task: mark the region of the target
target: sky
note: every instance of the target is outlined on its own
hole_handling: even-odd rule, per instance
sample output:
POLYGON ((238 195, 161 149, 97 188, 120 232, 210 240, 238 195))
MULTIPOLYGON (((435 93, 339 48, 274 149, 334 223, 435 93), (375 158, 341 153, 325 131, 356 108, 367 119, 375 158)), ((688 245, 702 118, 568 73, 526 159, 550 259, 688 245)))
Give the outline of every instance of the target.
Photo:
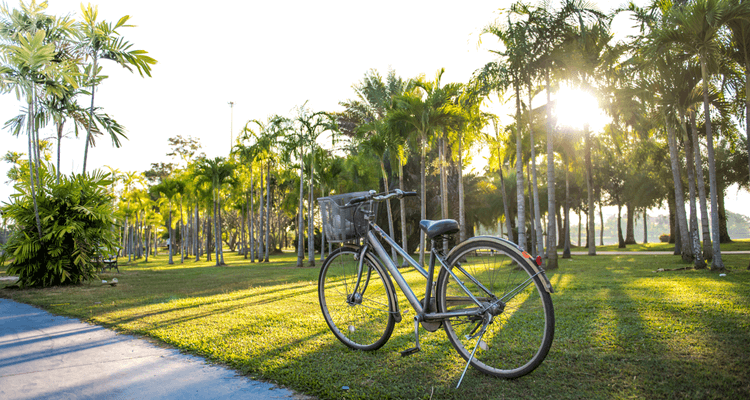
MULTIPOLYGON (((303 104, 315 111, 340 111, 338 102, 355 97, 352 88, 369 69, 376 69, 384 76, 390 68, 405 79, 422 74, 431 79, 441 67, 446 69, 442 82, 467 82, 474 71, 493 59, 490 49, 498 49, 497 41, 487 36, 479 37, 480 30, 498 17, 498 8, 507 7, 513 2, 507 0, 431 1, 411 0, 367 2, 347 0, 287 1, 237 1, 215 0, 202 7, 185 6, 184 2, 160 0, 101 0, 91 4, 98 5, 99 19, 114 22, 126 14, 136 27, 120 29, 120 33, 138 49, 144 49, 159 62, 153 68, 151 78, 143 78, 105 60, 102 73, 108 77, 96 91, 96 103, 126 128, 128 137, 119 149, 103 138, 89 151, 87 170, 108 166, 124 171, 145 171, 152 163, 176 161, 166 155, 169 151, 167 139, 177 135, 197 137, 208 157, 227 156, 231 141, 250 119, 264 119, 273 114, 292 116, 294 108, 303 104)), ((76 139, 72 132, 62 142, 62 173, 81 172, 84 146, 83 135, 76 139)), ((79 17, 80 0, 49 0, 48 14, 79 17)), ((0 155, 8 151, 27 152, 26 137, 14 138, 4 129, 0 134, 0 155)), ((15 116, 22 106, 12 94, 0 95, 0 123, 15 116)), ((730 188, 727 198, 727 209, 749 215, 750 195, 743 191, 738 198, 730 188)), ((6 183, 7 163, 0 162, 0 202, 5 202, 14 189, 6 183)), ((619 20, 615 33, 622 35, 631 23, 619 20)), ((600 0, 600 7, 606 11, 618 3, 600 0)), ((52 127, 41 131, 41 137, 53 136, 52 127)), ((7 4, 13 8, 19 4, 11 0, 7 4)))

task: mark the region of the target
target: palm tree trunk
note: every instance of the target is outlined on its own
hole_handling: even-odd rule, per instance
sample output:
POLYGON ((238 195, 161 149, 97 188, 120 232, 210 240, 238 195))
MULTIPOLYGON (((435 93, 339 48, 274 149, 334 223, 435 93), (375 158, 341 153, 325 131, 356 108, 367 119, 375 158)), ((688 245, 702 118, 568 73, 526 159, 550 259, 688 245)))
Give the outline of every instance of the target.
POLYGON ((465 196, 463 180, 463 159, 462 154, 463 150, 462 143, 462 138, 463 137, 459 136, 458 141, 458 171, 459 201, 459 221, 460 231, 459 238, 461 242, 465 241, 467 237, 466 229, 465 212, 465 196))
MULTIPOLYGON (((565 235, 564 249, 562 257, 567 259, 571 258, 570 226, 570 196, 569 173, 569 167, 566 161, 564 164, 565 168, 565 206, 564 204, 565 212, 565 218, 564 237, 565 235)), ((580 227, 580 221, 579 224, 580 227)))
MULTIPOLYGON (((696 188, 694 171, 695 167, 692 141, 689 134, 685 130, 685 143, 686 163, 688 178, 689 193, 690 219, 689 227, 690 229, 690 245, 692 246, 694 257, 694 268, 699 269, 706 268, 706 263, 702 256, 698 227, 696 199, 696 188)), ((682 126, 686 126, 683 122, 682 126)))
MULTIPOLYGON (((389 228, 389 233, 391 238, 395 238, 395 233, 393 221, 391 202, 387 200, 386 205, 388 218, 389 228)), ((384 184, 385 192, 388 192, 389 188, 389 183, 387 173, 384 162, 382 158, 380 158, 380 163, 382 175, 384 180, 384 184)), ((397 254, 395 248, 391 248, 392 255, 392 259, 395 260, 397 259, 397 254)))
POLYGON ((263 169, 261 164, 260 168, 259 187, 259 201, 258 232, 258 262, 263 262, 264 250, 264 243, 263 239, 264 225, 263 221, 264 215, 263 211, 264 207, 263 195, 264 191, 263 185, 264 173, 263 169))
MULTIPOLYGON (((320 245, 321 243, 320 252, 320 261, 323 262, 325 258, 325 230, 321 225, 321 240, 320 245)), ((327 197, 328 193, 326 186, 323 184, 321 184, 321 197, 327 197)), ((279 225, 279 229, 280 227, 280 217, 278 223, 279 225)))
POLYGON ((214 230, 214 244, 215 248, 214 251, 215 261, 215 265, 217 266, 221 265, 220 261, 220 235, 221 223, 219 213, 218 197, 219 197, 218 189, 214 189, 214 230))
MULTIPOLYGON (((125 220, 126 244, 125 248, 127 252, 128 256, 128 262, 131 262, 132 253, 131 250, 131 232, 129 222, 129 217, 126 213, 125 220)), ((129 210, 130 206, 128 200, 128 204, 127 209, 129 213, 129 210)))
POLYGON ((625 241, 622 234, 621 223, 621 214, 622 206, 618 197, 617 206, 618 211, 617 216, 617 224, 618 244, 618 248, 626 248, 625 241))
POLYGON ((87 133, 84 153, 83 164, 83 168, 82 173, 86 173, 87 160, 87 156, 89 147, 89 143, 91 139, 91 130, 95 121, 93 121, 94 109, 95 92, 96 86, 95 81, 98 65, 97 67, 98 58, 96 53, 92 56, 91 83, 91 101, 89 113, 89 123, 87 127, 87 133))
POLYGON ((535 258, 540 254, 538 254, 535 218, 534 207, 533 194, 532 181, 531 162, 526 166, 527 172, 528 198, 528 206, 530 221, 530 229, 529 236, 531 248, 530 248, 532 256, 535 258))
POLYGON ((721 255, 719 231, 719 220, 718 199, 714 147, 709 105, 708 92, 708 76, 705 55, 701 55, 700 57, 703 85, 703 91, 704 109, 706 132, 708 153, 709 175, 709 188, 711 203, 711 227, 713 246, 712 270, 724 270, 725 268, 721 255))
POLYGON ((200 227, 199 218, 199 205, 198 200, 196 195, 195 211, 194 220, 194 240, 195 262, 200 261, 200 255, 199 242, 200 244, 199 235, 199 225, 200 227))
POLYGON ((593 183, 591 153, 591 141, 589 127, 588 123, 584 126, 585 146, 586 181, 588 198, 587 222, 588 226, 587 233, 588 255, 596 255, 595 238, 594 202, 593 183))
MULTIPOLYGON (((27 128, 27 132, 29 153, 28 165, 29 169, 30 186, 35 215, 35 219, 40 240, 42 237, 41 220, 39 215, 36 190, 35 187, 35 172, 38 176, 39 170, 35 169, 33 160, 34 156, 33 148, 34 138, 33 127, 35 126, 33 108, 33 101, 28 101, 29 116, 29 120, 27 128)), ((39 193, 42 193, 41 187, 39 187, 39 193)))
POLYGON ((707 205, 707 200, 705 188, 705 181, 703 171, 703 164, 701 159, 700 144, 697 133, 696 120, 696 110, 691 110, 690 115, 692 143, 692 150, 694 154, 694 161, 701 216, 701 228, 703 240, 703 260, 711 260, 713 256, 713 251, 711 241, 711 231, 709 227, 709 221, 707 205))
POLYGON ((61 152, 61 140, 63 135, 63 131, 64 121, 57 122, 57 162, 56 181, 59 186, 60 183, 60 174, 61 152))
POLYGON ((557 211, 555 195, 554 151, 554 129, 552 125, 551 96, 549 67, 545 68, 545 85, 547 98, 546 113, 547 145, 547 163, 548 209, 548 225, 547 232, 548 236, 547 243, 547 265, 546 269, 558 269, 558 258, 556 245, 557 241, 557 224, 555 210, 557 211))
POLYGON ((185 246, 186 241, 185 238, 185 231, 183 219, 183 207, 182 196, 181 194, 179 207, 180 213, 180 219, 181 239, 180 243, 181 255, 181 264, 184 264, 185 246))
POLYGON ((211 228, 212 220, 209 207, 207 207, 204 226, 205 245, 206 255, 206 261, 209 262, 211 261, 211 252, 210 245, 212 237, 211 232, 211 228))
POLYGON ((520 88, 517 81, 515 85, 516 99, 516 172, 517 196, 518 240, 517 244, 522 250, 526 250, 525 214, 524 182, 523 181, 523 160, 522 145, 521 120, 520 88))
MULTIPOLYGON (((402 241, 402 247, 408 254, 408 243, 406 223, 405 201, 404 197, 399 200, 400 206, 401 227, 402 241)), ((399 165, 399 186, 400 190, 404 191, 403 167, 403 163, 401 162, 401 158, 400 156, 398 161, 399 165)), ((402 264, 404 266, 408 265, 405 259, 402 264)))
POLYGON ((508 234, 508 238, 511 242, 515 242, 512 227, 512 218, 509 205, 509 200, 505 186, 503 172, 503 168, 502 161, 498 171, 500 175, 502 195, 504 210, 504 216, 507 230, 508 234))
POLYGON ((242 218, 243 240, 243 253, 244 259, 247 259, 249 250, 248 243, 248 236, 250 232, 250 221, 249 217, 251 216, 250 211, 249 204, 248 193, 249 192, 245 191, 245 195, 244 214, 242 218), (247 231, 245 225, 247 221, 247 231))
POLYGON ((682 256, 682 260, 686 262, 692 261, 693 255, 689 245, 690 242, 688 234, 687 223, 684 204, 685 204, 683 193, 683 189, 679 163, 679 155, 673 125, 664 114, 665 122, 668 135, 668 141, 674 185, 677 226, 680 232, 681 244, 680 252, 682 256))
POLYGON ((602 200, 602 193, 600 189, 597 196, 599 205, 599 246, 604 246, 604 203, 602 200))
POLYGON ((310 159, 311 172, 309 178, 308 203, 308 258, 309 262, 308 266, 313 267, 315 266, 314 247, 314 228, 313 209, 314 211, 313 196, 314 184, 313 180, 314 174, 314 156, 311 150, 311 161, 310 159))
POLYGON ((251 171, 251 177, 250 200, 249 225, 250 247, 250 262, 254 264, 255 256, 255 247, 254 224, 254 203, 253 205, 254 178, 251 171))
POLYGON ((270 195, 271 197, 270 188, 270 161, 267 161, 266 186, 266 204, 265 213, 266 217, 265 242, 265 253, 264 262, 269 263, 269 253, 271 245, 270 240, 270 195))
MULTIPOLYGON (((422 132, 421 136, 420 175, 420 217, 422 220, 426 220, 426 195, 427 197, 426 188, 426 150, 427 142, 426 132, 422 132)), ((425 233, 420 229, 419 233, 420 235, 420 247, 419 264, 424 267, 424 259, 426 242, 425 237, 425 233)))
POLYGON ((299 201, 298 224, 298 248, 297 267, 303 267, 304 259, 304 240, 303 236, 304 223, 303 219, 304 207, 304 201, 303 203, 304 195, 304 176, 302 156, 302 151, 300 148, 300 178, 299 201))
POLYGON ((577 246, 580 247, 581 247, 581 234, 582 226, 581 228, 582 220, 581 214, 581 210, 580 207, 577 211, 578 221, 578 237, 577 246))
POLYGON ((220 192, 217 194, 218 200, 218 212, 217 229, 218 235, 217 233, 217 238, 218 254, 220 258, 219 265, 225 265, 223 254, 222 232, 223 228, 222 211, 221 197, 220 192))
MULTIPOLYGON (((444 132, 442 132, 438 141, 439 153, 440 188, 441 194, 440 198, 441 202, 441 214, 443 219, 449 219, 448 202, 448 195, 446 167, 446 154, 444 132)), ((448 240, 445 236, 443 239, 443 248, 447 253, 447 244, 448 240)))
POLYGON ((533 138, 532 103, 532 88, 530 78, 528 82, 529 94, 528 92, 529 102, 528 106, 529 110, 529 132, 530 140, 531 162, 531 170, 533 182, 532 188, 533 192, 534 219, 536 239, 537 255, 543 255, 543 263, 546 263, 546 254, 544 250, 544 245, 543 232, 541 222, 541 213, 540 209, 536 166, 534 142, 533 138))
POLYGON ((625 244, 637 244, 635 240, 634 231, 634 223, 635 215, 636 211, 632 203, 629 200, 626 204, 626 216, 627 220, 626 225, 626 231, 625 244))
POLYGON ((173 258, 173 250, 174 244, 172 228, 172 209, 171 202, 170 200, 169 207, 168 224, 169 240, 170 242, 168 247, 169 253, 169 259, 168 264, 172 265, 173 263, 174 265, 173 258))

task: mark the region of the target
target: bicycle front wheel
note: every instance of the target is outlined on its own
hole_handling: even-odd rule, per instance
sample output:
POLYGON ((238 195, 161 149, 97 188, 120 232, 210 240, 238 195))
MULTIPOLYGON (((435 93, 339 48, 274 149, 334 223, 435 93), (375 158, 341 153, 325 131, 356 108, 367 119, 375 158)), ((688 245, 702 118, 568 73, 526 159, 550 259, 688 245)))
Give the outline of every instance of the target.
POLYGON ((439 272, 437 287, 437 304, 439 312, 486 310, 482 315, 453 317, 444 321, 444 328, 452 345, 465 360, 469 360, 473 350, 477 349, 470 363, 482 372, 504 378, 516 378, 532 372, 545 358, 551 346, 554 332, 554 313, 550 296, 545 290, 541 279, 520 255, 506 244, 495 240, 473 240, 461 244, 450 253, 447 263, 455 278, 444 269, 439 272), (476 303, 460 285, 459 280, 480 304, 476 303), (486 325, 486 330, 482 335, 482 330, 486 325))
POLYGON ((327 324, 336 337, 348 347, 359 350, 376 350, 385 344, 392 334, 395 324, 393 298, 393 287, 388 276, 376 260, 371 255, 365 255, 361 276, 359 278, 358 269, 359 249, 347 246, 336 250, 325 260, 319 275, 318 290, 320 306, 327 324))

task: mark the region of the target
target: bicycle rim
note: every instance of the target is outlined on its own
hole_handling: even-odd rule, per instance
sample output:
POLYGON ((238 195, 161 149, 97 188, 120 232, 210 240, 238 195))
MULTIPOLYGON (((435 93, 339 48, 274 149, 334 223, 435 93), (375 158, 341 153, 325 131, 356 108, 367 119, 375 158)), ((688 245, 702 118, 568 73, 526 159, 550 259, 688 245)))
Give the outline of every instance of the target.
MULTIPOLYGON (((500 305, 502 310, 493 313, 492 320, 482 336, 483 321, 481 317, 455 317, 444 322, 444 328, 453 346, 467 361, 476 346, 476 352, 471 362, 472 366, 487 374, 505 378, 513 378, 525 375, 534 370, 545 358, 551 346, 554 330, 554 315, 549 294, 544 290, 540 280, 523 260, 503 245, 492 241, 484 241, 463 245, 452 253, 448 265, 474 296, 484 305, 493 304, 500 305), (472 282, 471 276, 478 282, 472 282)), ((446 312, 478 308, 452 276, 442 270, 438 280, 438 306, 440 311, 446 312)))
POLYGON ((357 287, 358 251, 350 248, 342 248, 331 254, 322 266, 319 278, 319 298, 321 309, 327 324, 337 338, 346 345, 356 350, 375 350, 381 347, 390 337, 394 328, 395 320, 392 314, 393 307, 389 293, 390 287, 381 268, 366 258, 361 281, 357 287))

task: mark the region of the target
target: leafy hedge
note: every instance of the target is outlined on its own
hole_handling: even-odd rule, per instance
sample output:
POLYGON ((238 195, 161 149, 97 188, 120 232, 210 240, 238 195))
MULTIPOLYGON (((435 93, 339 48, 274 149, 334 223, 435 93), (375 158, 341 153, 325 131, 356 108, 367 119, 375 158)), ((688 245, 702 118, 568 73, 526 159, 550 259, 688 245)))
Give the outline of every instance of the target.
POLYGON ((14 222, 15 228, 3 249, 0 263, 11 260, 6 273, 19 276, 18 285, 22 287, 42 287, 66 284, 75 284, 97 277, 98 264, 97 259, 102 252, 111 253, 116 246, 112 198, 107 189, 112 182, 108 174, 96 172, 91 175, 75 175, 71 177, 62 177, 59 185, 48 175, 44 177, 41 190, 37 190, 37 200, 42 233, 41 239, 38 232, 32 196, 27 183, 15 185, 19 193, 12 196, 12 202, 0 208, 5 217, 14 222))

